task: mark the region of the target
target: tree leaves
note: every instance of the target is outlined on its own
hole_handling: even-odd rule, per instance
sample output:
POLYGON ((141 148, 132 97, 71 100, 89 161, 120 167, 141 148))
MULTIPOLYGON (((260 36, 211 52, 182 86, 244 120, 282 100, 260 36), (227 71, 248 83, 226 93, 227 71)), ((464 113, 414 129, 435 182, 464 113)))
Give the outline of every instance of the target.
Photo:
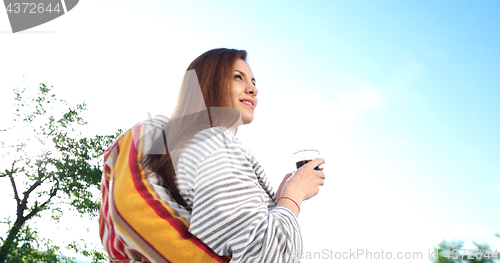
MULTIPOLYGON (((22 127, 22 131, 31 132, 32 136, 17 135, 17 143, 10 141, 0 141, 0 149, 8 151, 2 156, 11 158, 11 167, 0 167, 0 179, 9 178, 13 196, 16 201, 16 219, 7 234, 7 238, 2 238, 2 246, 0 252, 0 262, 4 262, 8 257, 10 262, 15 262, 11 256, 16 253, 24 255, 18 246, 28 245, 38 240, 35 232, 26 225, 28 220, 34 220, 42 211, 50 209, 61 212, 61 204, 68 204, 81 214, 87 214, 93 217, 97 216, 100 205, 100 196, 94 194, 100 187, 102 155, 106 148, 121 133, 121 129, 114 135, 98 135, 88 138, 81 138, 76 132, 78 128, 88 123, 80 116, 82 112, 88 108, 85 102, 78 104, 73 107, 68 107, 65 100, 57 99, 50 88, 41 83, 37 89, 37 95, 31 98, 26 96, 26 89, 20 90, 14 88, 14 98, 17 108, 14 112, 15 126, 22 127), (28 154, 28 147, 37 142, 40 146, 37 154, 28 154), (53 110, 56 106, 66 107, 66 111, 58 112, 53 110), (19 238, 32 240, 20 245, 19 238), (37 140, 30 140, 34 136, 37 140)), ((58 250, 57 245, 46 249, 47 255, 58 250)), ((60 218, 60 214, 52 217, 55 221, 60 218)), ((31 246, 32 252, 38 249, 31 246)))
POLYGON ((30 262, 34 263, 43 262, 75 262, 70 258, 61 255, 59 251, 60 247, 55 245, 49 240, 39 238, 37 231, 33 230, 29 226, 25 226, 20 230, 13 243, 12 249, 6 258, 6 262, 19 263, 23 263, 30 262))

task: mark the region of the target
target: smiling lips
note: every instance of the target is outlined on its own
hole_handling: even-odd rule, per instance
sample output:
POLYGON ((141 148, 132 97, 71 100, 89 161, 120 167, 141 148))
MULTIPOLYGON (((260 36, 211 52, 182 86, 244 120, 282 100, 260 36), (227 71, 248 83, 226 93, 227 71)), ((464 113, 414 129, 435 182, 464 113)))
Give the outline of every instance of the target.
POLYGON ((243 99, 241 100, 240 101, 240 102, 252 108, 253 110, 255 107, 254 102, 251 100, 247 99, 243 99))

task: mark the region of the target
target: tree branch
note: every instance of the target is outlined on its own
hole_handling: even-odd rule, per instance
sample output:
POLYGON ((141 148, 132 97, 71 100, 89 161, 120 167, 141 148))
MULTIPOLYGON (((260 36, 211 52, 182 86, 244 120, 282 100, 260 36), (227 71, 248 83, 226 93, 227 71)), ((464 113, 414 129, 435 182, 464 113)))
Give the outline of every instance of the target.
POLYGON ((26 206, 30 193, 34 190, 39 186, 41 185, 41 181, 37 180, 24 194, 23 199, 20 205, 18 205, 18 209, 17 214, 18 212, 18 217, 22 217, 24 209, 26 208, 26 206))
POLYGON ((40 205, 36 202, 34 207, 29 214, 24 217, 25 220, 27 220, 34 216, 35 215, 41 210, 45 208, 50 202, 53 197, 56 196, 57 192, 59 189, 59 181, 57 181, 56 186, 55 186, 51 189, 49 198, 46 201, 40 205))
POLYGON ((56 194, 59 189, 59 182, 58 180, 55 187, 51 189, 51 190, 49 198, 48 198, 40 207, 36 201, 35 205, 29 214, 23 217, 23 212, 26 208, 27 202, 30 194, 48 178, 48 177, 42 178, 44 177, 42 172, 41 169, 42 164, 44 164, 44 169, 46 169, 47 162, 42 163, 42 162, 38 164, 38 166, 37 170, 38 176, 37 181, 25 192, 24 193, 23 200, 22 200, 20 205, 18 205, 18 216, 22 217, 25 221, 26 220, 37 214, 37 213, 47 205, 56 194))
POLYGON ((35 215, 40 211, 40 209, 38 205, 35 205, 35 206, 31 211, 29 214, 22 218, 25 220, 25 221, 29 219, 35 215))
POLYGON ((58 190, 59 184, 58 182, 57 185, 57 186, 52 189, 49 197, 41 206, 40 204, 40 208, 45 208, 45 206, 49 204, 52 198, 56 196, 58 190))
POLYGON ((12 167, 10 171, 8 171, 7 175, 8 175, 14 192, 14 196, 16 200, 17 205, 19 206, 21 202, 21 201, 18 194, 17 188, 14 177, 13 177, 15 162, 16 164, 17 160, 14 160, 13 164, 12 162, 12 167))

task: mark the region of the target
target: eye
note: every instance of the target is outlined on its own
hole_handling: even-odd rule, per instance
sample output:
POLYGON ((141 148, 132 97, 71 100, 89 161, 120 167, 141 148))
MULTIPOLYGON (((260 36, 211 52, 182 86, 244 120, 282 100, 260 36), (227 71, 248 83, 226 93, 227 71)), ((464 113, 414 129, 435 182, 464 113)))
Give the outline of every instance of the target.
POLYGON ((242 76, 238 74, 236 74, 235 73, 234 78, 237 79, 243 80, 242 76))

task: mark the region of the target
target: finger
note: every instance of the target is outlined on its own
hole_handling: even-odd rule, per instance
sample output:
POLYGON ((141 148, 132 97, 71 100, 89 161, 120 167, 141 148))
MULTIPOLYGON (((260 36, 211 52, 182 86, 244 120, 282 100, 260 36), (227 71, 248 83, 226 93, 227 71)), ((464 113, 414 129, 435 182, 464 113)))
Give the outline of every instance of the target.
POLYGON ((294 173, 290 173, 286 174, 282 180, 282 183, 280 184, 283 184, 289 180, 289 179, 293 174, 294 173))
POLYGON ((321 171, 317 171, 316 176, 317 174, 318 178, 325 179, 326 178, 324 173, 320 170, 321 171))
POLYGON ((321 164, 325 163, 325 160, 321 158, 317 158, 313 160, 306 164, 307 165, 313 165, 311 166, 315 167, 321 164))

